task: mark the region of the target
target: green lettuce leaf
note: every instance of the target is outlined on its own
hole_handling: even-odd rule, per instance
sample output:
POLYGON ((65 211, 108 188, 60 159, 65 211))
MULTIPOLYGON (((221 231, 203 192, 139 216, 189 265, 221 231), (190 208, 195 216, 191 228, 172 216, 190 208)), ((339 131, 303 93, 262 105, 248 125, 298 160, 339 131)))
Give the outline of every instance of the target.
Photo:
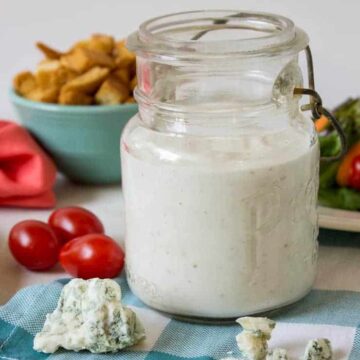
MULTIPOLYGON (((337 171, 341 160, 329 163, 327 162, 321 162, 320 167, 319 194, 319 203, 324 206, 350 210, 360 210, 360 192, 353 189, 338 186, 336 182, 337 171)), ((360 98, 356 99, 350 99, 341 104, 334 110, 334 114, 340 123, 344 131, 346 137, 348 148, 360 140, 360 98)), ((319 136, 320 148, 321 156, 333 156, 340 152, 341 143, 338 134, 331 128, 319 136)))
POLYGON ((351 210, 360 210, 360 192, 347 188, 319 188, 319 204, 325 206, 342 209, 351 210))

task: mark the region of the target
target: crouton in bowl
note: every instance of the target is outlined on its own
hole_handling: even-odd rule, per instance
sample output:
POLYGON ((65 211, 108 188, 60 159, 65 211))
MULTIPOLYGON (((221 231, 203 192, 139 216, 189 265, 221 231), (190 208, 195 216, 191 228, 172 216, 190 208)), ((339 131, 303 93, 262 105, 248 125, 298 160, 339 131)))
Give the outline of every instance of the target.
POLYGON ((80 183, 97 184, 120 183, 120 161, 119 146, 121 133, 128 120, 136 113, 138 109, 133 97, 133 91, 136 85, 135 56, 127 50, 123 41, 116 42, 111 36, 95 34, 91 38, 78 42, 68 50, 63 52, 52 48, 42 43, 36 45, 45 56, 34 72, 26 71, 21 72, 14 77, 13 85, 10 91, 10 98, 23 125, 29 130, 55 161, 59 170, 72 180, 80 183))

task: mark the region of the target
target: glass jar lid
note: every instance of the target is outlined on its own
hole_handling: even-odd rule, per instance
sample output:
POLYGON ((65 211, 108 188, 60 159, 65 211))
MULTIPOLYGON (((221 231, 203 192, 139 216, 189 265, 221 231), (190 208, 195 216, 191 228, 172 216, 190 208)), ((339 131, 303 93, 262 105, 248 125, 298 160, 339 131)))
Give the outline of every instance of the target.
POLYGON ((309 40, 305 32, 295 26, 291 20, 285 17, 268 13, 246 12, 231 10, 206 10, 185 12, 167 15, 155 18, 143 23, 137 32, 133 33, 128 39, 128 47, 139 55, 164 58, 168 60, 176 59, 215 58, 222 58, 231 56, 242 57, 281 55, 297 53, 304 49, 308 44, 309 40))

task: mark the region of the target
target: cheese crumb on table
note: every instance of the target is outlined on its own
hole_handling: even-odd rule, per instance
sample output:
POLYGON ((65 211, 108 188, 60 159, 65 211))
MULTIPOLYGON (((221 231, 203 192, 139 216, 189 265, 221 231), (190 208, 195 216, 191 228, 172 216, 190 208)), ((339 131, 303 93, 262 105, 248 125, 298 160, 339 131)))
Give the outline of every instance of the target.
POLYGON ((251 317, 243 317, 236 320, 242 327, 243 331, 237 335, 236 339, 238 347, 241 352, 246 359, 251 360, 264 360, 267 354, 268 345, 267 342, 271 337, 271 333, 277 323, 269 319, 262 317, 255 318, 251 317))
POLYGON ((287 351, 284 349, 279 348, 275 348, 268 351, 266 358, 266 360, 288 360, 287 351))
MULTIPOLYGON (((254 360, 288 360, 287 350, 281 348, 277 348, 268 350, 268 340, 270 340, 272 332, 276 325, 275 321, 269 319, 264 317, 243 317, 236 320, 242 327, 243 331, 236 336, 237 345, 242 355, 241 359, 254 360)), ((312 340, 307 344, 304 355, 300 360, 333 360, 331 342, 327 339, 319 338, 312 340)), ((236 360, 235 358, 229 357, 221 360, 236 360)))
POLYGON ((305 352, 303 359, 304 360, 332 360, 332 350, 330 341, 327 339, 320 338, 318 339, 314 339, 310 341, 309 342, 306 347, 305 352))
POLYGON ((34 350, 46 353, 53 353, 61 347, 65 349, 74 351, 87 350, 93 353, 115 352, 126 347, 132 346, 145 338, 144 329, 134 312, 121 304, 121 290, 119 285, 111 279, 95 279, 90 280, 74 279, 64 286, 59 299, 57 307, 53 313, 47 315, 42 331, 35 336, 34 343, 34 350))
POLYGON ((272 330, 275 328, 276 322, 270 319, 263 317, 243 317, 237 319, 236 322, 241 325, 244 330, 249 331, 260 331, 268 340, 270 339, 272 330))
POLYGON ((251 360, 264 360, 267 353, 267 342, 265 337, 260 334, 262 333, 250 332, 245 330, 236 337, 237 344, 241 352, 245 357, 246 359, 251 360))

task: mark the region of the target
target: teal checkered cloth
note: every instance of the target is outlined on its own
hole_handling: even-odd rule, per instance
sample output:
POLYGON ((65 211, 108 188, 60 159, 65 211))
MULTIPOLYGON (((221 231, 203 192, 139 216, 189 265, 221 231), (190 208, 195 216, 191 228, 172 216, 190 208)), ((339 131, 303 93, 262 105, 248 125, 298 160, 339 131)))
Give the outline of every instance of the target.
MULTIPOLYGON (((35 334, 41 330, 47 314, 55 309, 61 290, 70 279, 58 280, 46 285, 38 285, 25 288, 20 291, 6 304, 0 307, 0 359, 15 360, 33 360, 42 359, 55 360, 82 359, 86 360, 104 358, 108 359, 149 360, 163 360, 192 359, 201 360, 220 359, 228 357, 240 357, 236 344, 235 337, 240 331, 239 325, 213 325, 191 324, 175 320, 148 308, 131 293, 125 279, 121 277, 116 279, 122 288, 123 302, 135 310, 145 327, 147 339, 133 348, 113 354, 98 355, 83 351, 79 353, 61 350, 52 355, 35 352, 32 348, 35 334)), ((268 346, 287 348, 291 358, 298 359, 303 353, 307 340, 318 337, 326 337, 332 341, 334 352, 334 360, 360 360, 360 292, 352 291, 314 289, 309 295, 299 302, 283 310, 274 312, 269 316, 278 322, 268 346)))

